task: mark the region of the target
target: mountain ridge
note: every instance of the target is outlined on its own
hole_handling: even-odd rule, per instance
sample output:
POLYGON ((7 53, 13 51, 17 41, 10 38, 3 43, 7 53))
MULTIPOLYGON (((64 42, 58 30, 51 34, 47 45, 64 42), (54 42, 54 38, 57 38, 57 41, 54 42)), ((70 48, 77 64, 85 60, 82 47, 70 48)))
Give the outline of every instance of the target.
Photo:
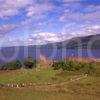
POLYGON ((62 47, 69 49, 76 49, 80 48, 85 49, 89 48, 90 49, 100 49, 100 42, 99 44, 100 40, 100 34, 96 34, 98 35, 90 35, 82 37, 77 37, 64 41, 60 42, 50 43, 43 45, 42 46, 42 47, 49 48, 53 47, 60 48, 64 48, 62 47))

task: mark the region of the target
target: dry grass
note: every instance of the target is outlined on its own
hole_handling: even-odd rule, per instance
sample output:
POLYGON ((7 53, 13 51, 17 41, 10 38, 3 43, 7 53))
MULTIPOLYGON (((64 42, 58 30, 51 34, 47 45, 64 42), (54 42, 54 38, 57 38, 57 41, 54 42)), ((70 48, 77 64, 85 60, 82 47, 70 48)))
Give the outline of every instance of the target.
POLYGON ((100 85, 99 76, 98 78, 96 77, 89 77, 86 79, 81 80, 68 84, 59 86, 59 85, 55 87, 45 87, 45 86, 43 87, 39 86, 41 87, 36 86, 38 87, 32 87, 18 88, 20 89, 14 88, 1 88, 0 91, 0 100, 56 100, 54 99, 59 100, 99 100, 100 96, 100 85))
POLYGON ((68 58, 68 59, 80 62, 89 63, 95 62, 93 61, 95 60, 88 58, 79 58, 75 57, 72 57, 68 58))
MULTIPOLYGON (((88 76, 87 78, 72 82, 67 84, 54 86, 36 86, 20 88, 0 88, 0 100, 99 100, 100 98, 100 68, 98 63, 97 65, 97 75, 95 76, 88 76)), ((66 81, 76 76, 80 75, 80 73, 74 72, 70 72, 54 71, 51 69, 40 69, 39 71, 33 70, 19 70, 12 72, 14 71, 8 72, 0 72, 0 82, 8 83, 9 82, 19 82, 26 81, 30 82, 30 81, 34 82, 38 82, 42 81, 43 83, 46 82, 55 82, 55 81, 60 83, 61 82, 66 80, 66 81)))

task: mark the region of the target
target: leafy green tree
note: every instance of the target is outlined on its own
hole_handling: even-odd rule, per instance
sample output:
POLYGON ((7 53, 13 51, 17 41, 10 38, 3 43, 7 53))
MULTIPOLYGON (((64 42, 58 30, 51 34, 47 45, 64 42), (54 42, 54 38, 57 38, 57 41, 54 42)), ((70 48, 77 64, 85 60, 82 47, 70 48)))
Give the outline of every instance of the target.
POLYGON ((53 62, 52 66, 54 70, 59 70, 61 67, 59 63, 57 62, 53 62))
POLYGON ((20 69, 22 66, 21 62, 18 60, 14 61, 13 61, 2 65, 1 69, 4 70, 13 70, 20 69))
POLYGON ((24 62, 25 68, 31 68, 36 67, 36 59, 35 61, 32 57, 28 57, 24 59, 24 62))

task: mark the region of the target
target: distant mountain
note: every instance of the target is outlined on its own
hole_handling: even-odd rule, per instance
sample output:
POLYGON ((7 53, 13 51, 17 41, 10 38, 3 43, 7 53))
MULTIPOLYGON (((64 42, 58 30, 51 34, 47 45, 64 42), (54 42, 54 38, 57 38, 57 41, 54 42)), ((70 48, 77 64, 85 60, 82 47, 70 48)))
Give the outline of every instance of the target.
POLYGON ((47 48, 55 47, 60 48, 64 48, 62 47, 69 49, 76 49, 80 48, 85 49, 89 48, 92 49, 100 49, 100 34, 96 35, 92 35, 81 37, 72 38, 72 39, 61 42, 53 43, 51 43, 44 45, 41 46, 47 48))
MULTIPOLYGON (((81 37, 77 37, 67 40, 59 42, 52 43, 48 43, 43 45, 35 45, 21 46, 12 46, 8 48, 17 47, 24 48, 22 47, 26 48, 24 47, 30 47, 37 48, 35 47, 48 48, 61 48, 74 49, 78 49, 78 48, 82 49, 80 48, 85 49, 89 48, 92 49, 100 49, 100 34, 96 34, 98 35, 92 35, 81 37)), ((3 48, 7 48, 9 47, 5 47, 3 48)))

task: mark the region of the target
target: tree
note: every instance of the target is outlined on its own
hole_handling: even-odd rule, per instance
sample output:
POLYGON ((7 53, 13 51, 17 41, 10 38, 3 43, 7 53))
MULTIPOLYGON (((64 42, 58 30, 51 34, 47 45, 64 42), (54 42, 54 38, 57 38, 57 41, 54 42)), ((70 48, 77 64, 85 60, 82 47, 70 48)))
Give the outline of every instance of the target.
POLYGON ((5 64, 2 65, 1 70, 13 70, 20 69, 22 66, 21 62, 18 60, 10 62, 9 62, 5 64))
POLYGON ((24 59, 24 62, 25 68, 31 68, 36 67, 36 59, 35 61, 32 57, 28 57, 24 59))

